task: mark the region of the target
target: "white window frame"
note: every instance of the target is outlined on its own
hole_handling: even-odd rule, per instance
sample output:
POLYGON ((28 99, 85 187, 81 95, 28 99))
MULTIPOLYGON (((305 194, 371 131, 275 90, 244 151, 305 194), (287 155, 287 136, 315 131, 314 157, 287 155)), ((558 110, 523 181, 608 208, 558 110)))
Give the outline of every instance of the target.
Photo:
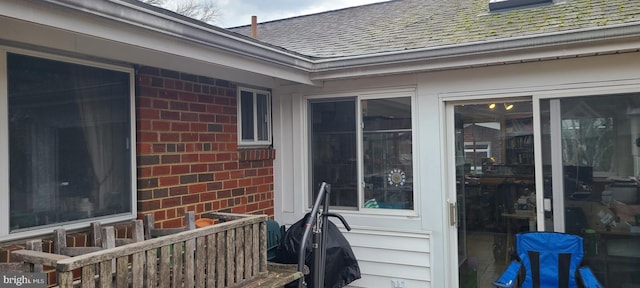
MULTIPOLYGON (((420 178, 415 175, 420 175, 418 162, 419 156, 418 146, 415 142, 418 136, 417 127, 418 116, 417 118, 416 88, 381 89, 374 91, 361 91, 358 93, 345 93, 326 95, 312 95, 305 97, 304 114, 305 127, 309 127, 309 117, 308 104, 310 100, 328 100, 349 97, 355 97, 356 107, 356 119, 358 127, 356 130, 356 148, 358 176, 358 185, 357 189, 358 193, 357 198, 358 203, 357 207, 348 207, 332 206, 332 209, 341 211, 344 214, 356 214, 361 215, 365 214, 376 215, 416 217, 420 214, 420 195, 418 192, 420 185, 420 178), (412 191, 413 203, 413 209, 368 208, 363 207, 364 199, 364 184, 363 153, 362 149, 363 141, 362 116, 362 110, 361 103, 363 100, 397 98, 400 97, 409 97, 411 100, 411 109, 412 117, 411 121, 412 147, 413 187, 412 191)), ((305 194, 305 203, 309 203, 313 204, 313 190, 305 194)), ((305 169, 309 171, 312 160, 310 153, 306 153, 306 161, 305 169)), ((308 131, 304 136, 305 147, 309 147, 309 139, 310 135, 308 131)), ((311 175, 307 172, 306 185, 303 187, 310 187, 311 175)), ((307 204, 305 204, 305 209, 310 210, 307 204)))
POLYGON ((272 109, 271 105, 272 101, 271 93, 269 91, 244 87, 238 87, 237 96, 237 136, 238 146, 243 148, 266 147, 272 145, 272 109), (242 92, 248 92, 253 94, 253 105, 252 109, 253 113, 253 140, 246 140, 242 138, 242 109, 241 98, 242 92), (267 140, 257 140, 259 132, 258 130, 259 126, 257 122, 258 120, 257 97, 259 94, 267 96, 267 114, 265 118, 267 130, 267 140))
POLYGON ((137 204, 136 145, 135 141, 136 137, 135 96, 135 74, 133 68, 113 65, 46 53, 0 45, 0 212, 0 241, 10 240, 50 234, 54 226, 70 229, 87 228, 91 222, 99 221, 104 224, 113 223, 134 219, 137 217, 137 204), (8 86, 7 53, 15 53, 59 61, 128 73, 129 79, 130 134, 128 141, 130 156, 130 175, 131 203, 130 212, 84 219, 67 223, 65 222, 38 227, 32 229, 10 233, 10 214, 9 151, 8 102, 8 86))

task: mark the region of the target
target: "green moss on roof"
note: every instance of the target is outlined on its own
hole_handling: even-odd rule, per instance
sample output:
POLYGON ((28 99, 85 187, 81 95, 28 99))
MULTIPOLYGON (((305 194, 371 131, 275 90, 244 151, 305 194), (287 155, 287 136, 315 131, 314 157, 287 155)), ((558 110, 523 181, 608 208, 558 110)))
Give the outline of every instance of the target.
MULTIPOLYGON (((488 10, 488 0, 398 0, 263 23, 258 26, 258 39, 265 42, 307 55, 317 57, 331 57, 367 54, 403 50, 435 47, 456 44, 567 31, 636 22, 640 21, 640 1, 632 0, 566 0, 553 4, 494 12, 488 10)), ((247 35, 250 35, 250 26, 236 28, 230 30, 247 35)))

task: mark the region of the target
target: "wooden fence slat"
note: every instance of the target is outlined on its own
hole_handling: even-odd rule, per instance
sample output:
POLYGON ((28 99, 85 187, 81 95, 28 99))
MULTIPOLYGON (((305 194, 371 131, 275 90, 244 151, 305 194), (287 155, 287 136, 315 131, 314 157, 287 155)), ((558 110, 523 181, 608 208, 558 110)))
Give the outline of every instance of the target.
POLYGON ((244 230, 244 235, 245 243, 243 248, 245 249, 244 269, 245 277, 247 278, 251 278, 255 276, 252 269, 252 265, 253 251, 252 247, 253 243, 253 237, 251 231, 251 226, 245 226, 243 230, 244 230))
POLYGON ((110 288, 113 286, 112 281, 113 270, 112 269, 112 263, 114 263, 110 260, 106 260, 101 262, 100 261, 99 267, 100 273, 99 271, 100 277, 100 285, 98 285, 102 288, 110 288))
POLYGON ((179 242, 172 245, 173 249, 172 256, 172 263, 171 267, 172 275, 172 279, 171 283, 174 288, 182 287, 183 279, 183 272, 182 274, 183 264, 182 250, 183 248, 184 242, 179 242))
POLYGON ((122 257, 118 257, 116 260, 116 287, 128 287, 128 276, 129 272, 128 265, 128 256, 124 256, 122 257))
POLYGON ((229 286, 235 285, 236 281, 235 276, 235 256, 236 258, 235 251, 235 228, 227 232, 226 249, 227 258, 226 263, 226 272, 227 276, 226 285, 229 286))
POLYGON ((218 233, 217 238, 217 258, 216 260, 217 264, 216 268, 217 274, 216 273, 217 281, 217 287, 221 288, 225 286, 225 279, 226 275, 225 271, 226 263, 226 242, 227 236, 226 238, 227 231, 218 233))
POLYGON ((131 267, 132 275, 132 288, 142 288, 144 285, 144 274, 145 270, 144 268, 145 264, 144 257, 144 252, 140 252, 132 254, 132 263, 131 267))
POLYGON ((214 234, 206 237, 207 245, 207 252, 206 275, 206 286, 209 288, 216 288, 216 276, 218 273, 216 266, 217 249, 216 244, 217 244, 216 239, 216 235, 214 234))
POLYGON ((267 272, 267 233, 266 222, 262 222, 258 224, 259 226, 259 259, 260 263, 259 264, 259 269, 260 273, 267 272))
POLYGON ((73 288, 73 271, 69 271, 65 272, 59 272, 57 276, 58 278, 58 285, 62 288, 73 288))
MULTIPOLYGON (((37 239, 33 240, 27 240, 25 249, 29 250, 42 252, 42 240, 40 239, 37 239)), ((38 273, 42 273, 43 271, 43 265, 41 264, 36 264, 26 263, 27 262, 23 263, 23 267, 24 271, 29 271, 38 273)))
POLYGON ((245 251, 244 244, 245 246, 244 233, 244 227, 240 227, 236 229, 236 236, 235 245, 236 253, 235 257, 236 261, 235 267, 236 269, 236 282, 239 283, 245 280, 244 269, 244 263, 245 251))
POLYGON ((207 262, 207 251, 209 247, 207 247, 207 243, 206 241, 207 237, 199 237, 196 239, 195 264, 195 287, 202 288, 206 287, 205 283, 205 279, 207 268, 206 266, 207 262))
POLYGON ((82 274, 81 275, 81 287, 84 288, 91 288, 95 287, 95 266, 93 265, 89 265, 84 267, 81 269, 82 274))
POLYGON ((253 262, 252 271, 254 275, 258 275, 260 271, 260 258, 255 256, 255 255, 259 255, 260 251, 259 250, 259 241, 260 237, 259 232, 260 232, 259 225, 257 224, 252 224, 254 225, 250 225, 252 230, 253 239, 252 248, 252 252, 254 256, 253 258, 253 262))
POLYGON ((145 278, 145 286, 149 288, 156 287, 158 283, 157 280, 158 257, 157 253, 157 249, 151 249, 146 252, 146 262, 145 278))
POLYGON ((170 245, 160 247, 160 262, 159 287, 166 288, 170 287, 171 282, 170 281, 171 272, 170 271, 171 258, 170 253, 170 245))
POLYGON ((184 252, 183 251, 184 259, 184 287, 190 288, 195 286, 194 279, 195 267, 194 263, 195 243, 196 239, 190 239, 185 241, 184 252))

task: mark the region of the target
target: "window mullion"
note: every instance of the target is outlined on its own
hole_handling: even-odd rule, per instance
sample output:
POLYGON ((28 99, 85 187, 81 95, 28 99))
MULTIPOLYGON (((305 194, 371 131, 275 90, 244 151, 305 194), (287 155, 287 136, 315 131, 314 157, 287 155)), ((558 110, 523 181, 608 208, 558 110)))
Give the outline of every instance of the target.
POLYGON ((258 110, 258 93, 254 92, 253 93, 253 116, 254 114, 253 121, 253 141, 258 143, 259 139, 259 135, 258 110))

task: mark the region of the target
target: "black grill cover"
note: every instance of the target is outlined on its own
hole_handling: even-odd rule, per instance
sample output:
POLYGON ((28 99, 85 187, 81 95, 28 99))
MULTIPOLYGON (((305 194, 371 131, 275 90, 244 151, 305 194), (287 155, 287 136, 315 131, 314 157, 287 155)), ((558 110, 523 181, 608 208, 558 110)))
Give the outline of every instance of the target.
MULTIPOLYGON (((324 288, 341 288, 354 281, 361 278, 360 270, 357 261, 349 243, 336 225, 329 221, 328 224, 328 230, 322 233, 328 233, 327 238, 327 243, 325 243, 326 252, 324 288)), ((298 253, 309 213, 302 219, 290 226, 277 249, 277 255, 273 262, 290 264, 294 264, 298 262, 298 253)), ((309 267, 310 271, 314 271, 311 242, 312 234, 306 245, 305 258, 305 264, 309 267)), ((318 288, 313 286, 313 272, 305 276, 305 280, 309 288, 318 288)), ((285 287, 297 287, 297 281, 285 287)))

